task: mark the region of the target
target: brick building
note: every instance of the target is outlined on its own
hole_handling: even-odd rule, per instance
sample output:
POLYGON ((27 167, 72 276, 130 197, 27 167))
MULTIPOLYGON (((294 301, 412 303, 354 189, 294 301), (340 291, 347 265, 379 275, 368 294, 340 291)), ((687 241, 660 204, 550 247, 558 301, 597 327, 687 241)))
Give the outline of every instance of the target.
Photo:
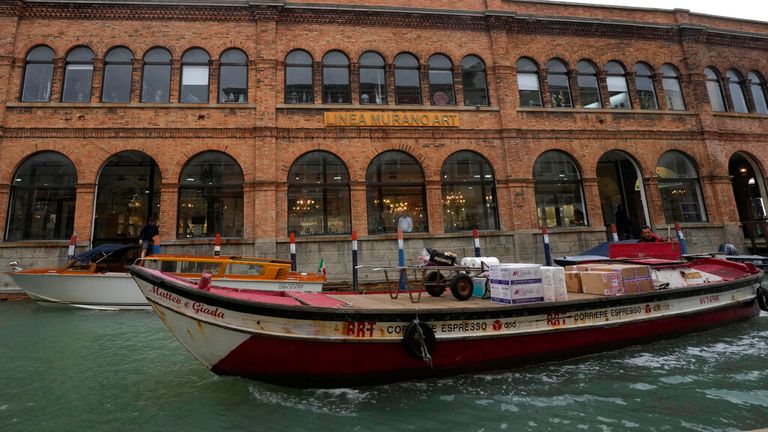
POLYGON ((608 7, 519 0, 469 0, 456 2, 400 0, 224 1, 213 0, 136 2, 131 0, 57 1, 13 0, 0 3, 0 226, 4 227, 0 259, 21 259, 27 265, 54 264, 64 256, 71 233, 76 232, 80 249, 95 243, 136 240, 140 226, 151 216, 159 222, 164 251, 210 253, 213 235, 221 233, 224 253, 288 257, 288 232, 296 232, 300 268, 311 270, 323 256, 333 280, 350 280, 350 233, 357 230, 362 264, 395 263, 396 229, 404 229, 409 261, 426 245, 472 255, 471 230, 478 227, 484 254, 510 261, 541 261, 539 226, 548 225, 555 254, 575 253, 606 239, 606 226, 616 222, 622 237, 634 237, 646 223, 665 235, 670 224, 681 221, 692 251, 711 251, 724 241, 744 249, 765 215, 768 110, 765 78, 768 73, 768 24, 696 14, 688 11, 608 7))

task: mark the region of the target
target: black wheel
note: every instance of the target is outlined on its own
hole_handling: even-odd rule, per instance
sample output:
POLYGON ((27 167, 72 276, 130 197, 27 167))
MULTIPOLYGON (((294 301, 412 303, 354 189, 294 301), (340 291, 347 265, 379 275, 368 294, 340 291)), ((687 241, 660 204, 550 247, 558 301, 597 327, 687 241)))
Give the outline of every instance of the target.
POLYGON ((408 354, 418 359, 428 361, 434 352, 436 344, 436 338, 433 330, 427 323, 418 321, 413 321, 408 326, 405 331, 402 343, 408 354))
POLYGON ((439 297, 445 292, 446 288, 445 278, 443 276, 439 271, 434 271, 426 274, 424 278, 424 286, 426 290, 431 296, 435 297, 439 297))
POLYGON ((471 297, 473 293, 474 285, 471 277, 464 273, 457 273, 453 278, 451 282, 451 291, 455 298, 461 301, 465 301, 471 297))

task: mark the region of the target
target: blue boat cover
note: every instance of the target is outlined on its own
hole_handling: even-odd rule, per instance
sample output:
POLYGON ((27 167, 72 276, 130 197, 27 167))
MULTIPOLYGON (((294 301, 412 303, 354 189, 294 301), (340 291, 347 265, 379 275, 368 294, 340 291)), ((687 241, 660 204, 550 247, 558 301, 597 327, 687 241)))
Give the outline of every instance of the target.
POLYGON ((581 255, 587 255, 598 256, 609 257, 609 245, 612 243, 616 244, 617 243, 627 244, 634 243, 638 243, 638 239, 633 239, 629 240, 623 240, 616 242, 603 242, 592 248, 584 251, 581 255))
POLYGON ((92 249, 77 255, 74 257, 76 261, 85 263, 90 262, 95 259, 100 259, 118 252, 122 252, 126 250, 138 248, 139 246, 135 244, 104 244, 97 246, 92 249))

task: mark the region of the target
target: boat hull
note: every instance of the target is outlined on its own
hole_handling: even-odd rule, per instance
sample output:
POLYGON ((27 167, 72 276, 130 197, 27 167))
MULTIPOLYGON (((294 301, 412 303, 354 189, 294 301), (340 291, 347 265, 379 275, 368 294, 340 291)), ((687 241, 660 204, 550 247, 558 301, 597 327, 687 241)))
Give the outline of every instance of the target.
POLYGON ((400 310, 274 305, 228 299, 144 272, 131 270, 139 286, 167 327, 202 364, 217 374, 239 376, 277 384, 302 387, 334 387, 371 384, 507 368, 583 355, 668 338, 721 326, 751 318, 760 313, 755 299, 759 281, 756 275, 734 282, 623 296, 555 303, 506 306, 485 301, 482 307, 443 310, 422 305, 417 309, 400 310), (431 327, 436 339, 430 362, 412 355, 403 347, 403 335, 415 318, 431 327))
POLYGON ((138 288, 129 274, 123 273, 85 274, 81 275, 56 273, 9 273, 14 281, 28 296, 39 304, 45 306, 73 307, 91 309, 115 310, 120 309, 149 309, 149 304, 138 288))

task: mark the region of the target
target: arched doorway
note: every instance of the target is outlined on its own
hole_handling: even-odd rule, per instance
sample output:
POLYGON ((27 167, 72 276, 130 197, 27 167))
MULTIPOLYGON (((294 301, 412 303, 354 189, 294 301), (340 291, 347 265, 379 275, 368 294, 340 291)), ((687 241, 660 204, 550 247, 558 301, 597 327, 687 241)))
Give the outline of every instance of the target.
POLYGON ((759 238, 764 235, 764 223, 766 219, 766 188, 762 171, 754 159, 746 153, 737 152, 729 159, 729 176, 731 177, 735 203, 744 232, 745 237, 750 239, 759 238))
POLYGON ((641 228, 649 223, 645 192, 640 169, 636 162, 625 153, 617 150, 611 150, 602 155, 598 162, 597 167, 598 186, 604 223, 607 227, 615 223, 620 239, 638 238, 641 228))
POLYGON ((161 178, 159 169, 155 161, 144 153, 136 151, 124 151, 114 155, 105 163, 98 177, 94 219, 93 245, 116 242, 121 243, 137 242, 140 229, 150 216, 156 220, 159 212, 161 178))

